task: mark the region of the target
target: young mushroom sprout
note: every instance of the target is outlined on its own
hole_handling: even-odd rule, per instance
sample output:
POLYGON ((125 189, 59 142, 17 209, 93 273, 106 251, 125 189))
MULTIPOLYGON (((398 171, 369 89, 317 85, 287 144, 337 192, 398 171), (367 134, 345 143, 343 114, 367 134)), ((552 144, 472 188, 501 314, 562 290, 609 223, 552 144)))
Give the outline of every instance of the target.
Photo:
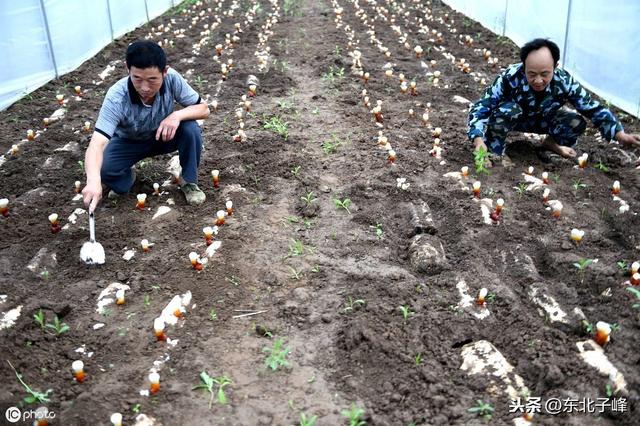
POLYGON ((585 231, 574 228, 572 228, 570 236, 571 240, 577 243, 581 242, 584 236, 585 232, 585 231))
POLYGON ((219 186, 219 170, 212 170, 211 174, 214 188, 218 188, 219 186))
POLYGON ((611 191, 613 195, 619 195, 620 193, 620 182, 617 180, 613 182, 612 189, 611 191))
POLYGON ((480 198, 481 188, 481 182, 479 181, 475 181, 473 184, 473 193, 475 198, 480 198))
POLYGON ((125 290, 122 288, 121 288, 116 291, 116 304, 119 305, 123 305, 125 302, 125 290))
POLYGON ((53 213, 48 216, 48 219, 50 223, 50 228, 52 233, 55 234, 61 231, 61 227, 58 220, 58 215, 57 213, 53 213))
POLYGON ((159 373, 155 372, 153 372, 149 374, 148 378, 150 383, 150 387, 149 392, 153 395, 159 392, 160 388, 160 377, 159 373))
POLYGON ((598 321, 596 325, 596 334, 594 338, 595 342, 603 348, 610 340, 611 326, 607 323, 602 321, 598 321))
POLYGON ((159 317, 154 320, 154 333, 157 341, 166 341, 167 337, 165 333, 165 323, 163 319, 159 317))
POLYGON ((9 204, 9 200, 6 198, 2 198, 4 199, 0 199, 0 214, 4 217, 8 217, 9 215, 9 210, 8 206, 9 204))
POLYGON ((140 193, 142 194, 137 194, 137 199, 136 208, 139 210, 144 210, 145 208, 145 204, 147 195, 144 193, 140 193))
POLYGON ((586 167, 587 165, 588 155, 589 154, 585 153, 578 157, 578 164, 581 169, 587 168, 586 167))
POLYGON ((72 369, 74 376, 75 381, 78 383, 82 383, 86 379, 86 375, 84 371, 84 365, 83 361, 79 360, 77 360, 72 363, 72 369))

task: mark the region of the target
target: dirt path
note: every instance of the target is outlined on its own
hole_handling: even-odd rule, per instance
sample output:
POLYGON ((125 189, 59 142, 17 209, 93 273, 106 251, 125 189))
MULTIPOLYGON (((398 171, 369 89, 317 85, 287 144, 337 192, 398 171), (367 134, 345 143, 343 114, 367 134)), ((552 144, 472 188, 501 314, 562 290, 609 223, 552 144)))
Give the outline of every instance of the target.
MULTIPOLYGON (((18 309, 16 324, 0 331, 5 350, 0 358, 0 409, 17 404, 26 394, 6 360, 11 362, 33 389, 53 391, 46 406, 57 414, 54 424, 106 424, 112 412, 122 412, 128 425, 142 412, 159 424, 289 425, 317 415, 317 425, 347 424, 343 411, 359 406, 368 425, 479 424, 486 422, 472 410, 479 401, 492 405, 492 424, 513 424, 523 416, 508 412, 513 398, 627 399, 626 413, 535 415, 535 424, 634 424, 638 408, 638 315, 626 283, 630 263, 638 258, 637 154, 602 145, 590 127, 579 145, 591 157, 584 171, 567 162, 543 163, 536 156, 533 137, 516 133, 509 151, 516 168, 495 167, 489 174, 474 173, 471 149, 465 138, 467 103, 455 96, 475 100, 497 71, 483 59, 482 47, 491 48, 503 67, 517 58, 517 49, 437 2, 304 1, 279 3, 226 0, 200 3, 173 11, 111 45, 77 71, 45 87, 0 114, 6 132, 0 141, 4 153, 31 128, 39 131, 37 140, 21 142, 19 156, 7 157, 0 167, 0 197, 10 199, 10 216, 0 219, 0 313, 18 309), (107 252, 108 264, 91 270, 77 260, 80 246, 87 239, 86 218, 73 191, 74 181, 84 179, 80 162, 90 134, 80 130, 85 120, 95 121, 105 90, 123 75, 120 59, 128 42, 147 36, 160 42, 173 37, 169 60, 216 109, 203 124, 205 148, 198 178, 208 197, 203 207, 187 206, 166 170, 170 155, 138 164, 138 182, 132 193, 116 201, 105 201, 98 212, 98 238, 107 252), (583 341, 589 356, 599 352, 587 327, 599 321, 617 324, 604 352, 619 374, 601 375, 579 356, 583 341), (228 199, 235 208, 215 237, 222 244, 200 273, 189 266, 188 254, 194 251, 204 256, 203 226, 211 226, 228 199), (172 299, 190 293, 185 314, 166 329, 170 343, 155 341, 152 324, 172 299), (551 197, 565 204, 561 220, 553 220, 541 200, 542 186, 528 191, 525 169, 550 173, 551 197), (209 405, 209 393, 193 390, 203 372, 232 381, 225 388, 229 403, 209 405), (232 141, 239 128, 236 114, 252 74, 261 80, 249 113, 242 114, 247 141, 232 141), (113 283, 128 287, 126 304, 97 311, 99 295, 113 283), (41 119, 56 110, 54 97, 61 92, 70 97, 64 118, 44 128, 41 119), (71 328, 58 337, 32 320, 41 310, 50 324, 56 315, 71 328), (623 215, 609 191, 614 180, 620 180, 630 211, 623 215), (264 360, 279 341, 285 366, 270 371, 264 360), (144 395, 150 370, 161 372, 161 392, 151 397, 144 395), (481 205, 488 214, 500 197, 506 202, 499 224, 484 220, 481 205), (76 359, 84 360, 89 380, 74 384, 70 368, 76 359), (66 228, 58 234, 50 234, 47 216, 55 210, 66 228), (400 93, 400 74, 417 85, 417 96, 400 93), (355 49, 361 54, 362 71, 371 73, 367 84, 352 66, 355 49), (149 193, 147 211, 134 210, 137 192, 149 193), (568 239, 572 227, 586 230, 585 240, 577 245, 568 239), (385 136, 398 156, 392 165, 380 136, 385 136), (470 185, 477 179, 482 182, 481 201, 473 198, 470 185), (487 304, 480 307, 475 300, 481 287, 488 289, 487 304), (156 244, 148 254, 139 249, 142 237, 156 244), (221 81, 221 63, 233 62, 227 80, 221 81), (472 170, 469 178, 450 177, 465 165, 472 170), (220 188, 213 188, 210 172, 220 170, 220 188), (382 124, 370 111, 382 100, 382 124), (153 182, 165 183, 159 197, 151 196, 153 182), (73 85, 84 87, 81 100, 72 99, 73 85), (96 76, 111 65, 116 67, 102 82, 96 76), (441 158, 429 154, 438 136, 441 158), (419 43, 425 51, 418 59, 413 49, 419 43), (132 248, 136 252, 130 261, 121 257, 132 248), (154 219, 161 206, 172 211, 154 219), (224 46, 221 57, 214 54, 218 42, 224 46), (462 71, 461 57, 469 64, 470 72, 462 71), (267 57, 262 70, 256 53, 267 57), (578 270, 574 265, 597 259, 578 270)), ((627 130, 639 129, 636 119, 622 117, 627 130)))

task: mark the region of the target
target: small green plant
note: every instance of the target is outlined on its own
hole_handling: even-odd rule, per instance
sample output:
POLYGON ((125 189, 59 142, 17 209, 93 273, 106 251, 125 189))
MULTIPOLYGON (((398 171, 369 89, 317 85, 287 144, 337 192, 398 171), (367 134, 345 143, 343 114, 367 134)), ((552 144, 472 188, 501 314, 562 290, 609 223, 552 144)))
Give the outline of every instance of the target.
POLYGON ((299 176, 300 170, 301 170, 301 166, 297 165, 299 166, 295 166, 291 171, 292 175, 296 178, 300 177, 299 176))
POLYGON ((48 395, 54 391, 51 389, 46 390, 44 393, 34 390, 28 385, 23 381, 21 373, 20 375, 8 359, 7 361, 15 373, 17 378, 28 394, 23 400, 24 404, 43 403, 47 403, 51 402, 48 395))
POLYGON ((46 327, 53 329, 56 333, 58 335, 60 335, 64 333, 69 331, 69 326, 65 323, 60 322, 60 321, 57 315, 55 315, 54 318, 54 322, 51 324, 46 324, 46 327))
POLYGON ((411 311, 409 306, 405 305, 401 305, 399 308, 400 312, 401 311, 405 325, 407 323, 409 318, 415 314, 415 312, 411 311))
POLYGON ((311 270, 312 273, 319 273, 320 271, 320 267, 319 265, 315 265, 311 270))
POLYGON ((382 224, 380 223, 376 223, 375 228, 376 238, 379 240, 381 240, 383 236, 384 231, 383 233, 382 224))
POLYGON ((34 320, 40 327, 43 331, 45 328, 45 316, 43 311, 41 310, 43 309, 39 309, 39 311, 35 314, 33 316, 34 320))
POLYGON ((239 284, 239 278, 234 275, 230 275, 232 276, 225 277, 225 281, 237 287, 239 284))
POLYGON ((140 413, 141 409, 141 405, 140 403, 136 403, 131 409, 133 413, 138 414, 140 413))
POLYGON ((284 99, 286 100, 281 100, 277 101, 278 107, 283 110, 285 111, 294 110, 295 108, 294 103, 291 101, 284 99))
POLYGON ((145 309, 149 307, 151 303, 151 300, 149 295, 145 295, 143 299, 144 309, 145 307, 145 309))
POLYGON ((336 208, 340 209, 344 209, 348 214, 352 214, 351 213, 348 207, 351 205, 351 200, 348 198, 343 199, 345 200, 335 199, 333 200, 336 207, 336 208))
POLYGON ((215 308, 212 307, 209 312, 209 319, 212 321, 216 321, 218 318, 218 316, 215 308))
POLYGON ((478 175, 482 173, 489 174, 489 171, 486 166, 487 161, 489 155, 487 150, 483 148, 474 151, 474 158, 475 170, 478 175))
POLYGON ((214 386, 218 385, 217 386, 217 390, 215 393, 219 404, 224 405, 227 403, 227 399, 226 395, 224 391, 224 387, 232 383, 230 379, 226 376, 214 377, 209 376, 206 371, 202 371, 199 376, 202 383, 196 386, 191 390, 203 389, 210 393, 209 408, 213 407, 212 406, 214 395, 214 386))
POLYGON ((343 141, 338 138, 335 134, 332 134, 330 140, 326 140, 321 143, 321 148, 322 146, 323 152, 327 155, 329 155, 336 152, 339 147, 343 145, 343 141))
POLYGON ((290 367, 291 365, 289 361, 286 358, 290 351, 290 347, 283 348, 284 344, 284 338, 280 337, 274 341, 272 347, 264 347, 262 351, 269 354, 265 361, 266 366, 273 371, 277 370, 281 367, 290 367))
POLYGON ((625 260, 621 260, 621 261, 616 262, 617 267, 623 272, 626 272, 628 268, 628 264, 625 260))
POLYGON ((299 426, 314 426, 317 420, 317 416, 313 415, 315 416, 307 417, 307 416, 303 411, 301 414, 300 412, 300 417, 299 426))
POLYGON ((300 256, 304 254, 304 246, 302 241, 298 239, 292 239, 292 244, 289 245, 289 248, 288 257, 291 257, 300 256))
POLYGON ((199 75, 194 79, 193 83, 199 90, 199 92, 202 92, 204 87, 208 81, 208 80, 201 78, 203 77, 199 75))
POLYGON ((581 323, 581 325, 586 334, 592 334, 595 330, 595 328, 593 324, 586 320, 582 320, 581 323))
POLYGON ((273 116, 266 120, 263 126, 264 130, 270 130, 283 137, 286 142, 289 136, 289 132, 288 123, 284 121, 278 116, 273 116))
POLYGON ((423 357, 422 353, 419 353, 414 356, 414 362, 416 366, 419 366, 423 364, 423 357))
POLYGON ((515 187, 514 188, 518 195, 518 198, 521 198, 526 192, 527 187, 527 183, 523 182, 521 182, 515 187))
POLYGON ((362 299, 356 299, 354 300, 350 295, 345 303, 345 308, 342 310, 346 313, 349 313, 354 311, 365 304, 365 301, 362 299))
MULTIPOLYGON (((635 296, 637 301, 640 302, 640 290, 636 289, 638 288, 631 287, 627 287, 626 290, 630 292, 635 296)), ((640 309, 640 303, 636 303, 632 305, 632 308, 636 309, 640 309)))
POLYGON ((355 404, 352 404, 350 410, 342 410, 342 415, 349 420, 349 426, 363 426, 366 424, 363 418, 365 413, 363 409, 355 406, 355 404))
POLYGON ((594 167, 599 170, 605 173, 607 173, 611 170, 601 161, 599 161, 594 167))
POLYGON ((303 276, 303 272, 302 270, 298 270, 290 266, 288 266, 290 273, 289 278, 294 280, 298 280, 303 276))
POLYGON ((594 259, 579 259, 578 262, 573 263, 573 266, 580 275, 581 277, 581 283, 583 283, 584 279, 585 271, 588 266, 594 263, 594 259))
POLYGON ((587 188, 587 185, 583 183, 582 183, 581 179, 577 178, 579 179, 573 179, 572 182, 572 186, 575 192, 576 191, 577 193, 578 190, 587 188))
POLYGON ((305 202, 307 206, 310 206, 313 202, 317 200, 316 196, 315 198, 313 192, 307 192, 305 196, 301 197, 301 200, 305 202))
POLYGON ((485 403, 481 400, 477 400, 476 405, 466 410, 469 412, 477 414, 482 417, 486 420, 491 420, 494 411, 494 407, 489 403, 485 403))
POLYGON ((316 106, 311 112, 312 114, 317 115, 319 114, 319 108, 316 106))
POLYGON ((45 280, 48 280, 50 276, 50 272, 46 269, 40 273, 41 277, 45 280))
POLYGON ((339 57, 340 55, 341 57, 342 48, 341 50, 340 46, 336 45, 334 49, 334 55, 339 57))
POLYGON ((610 383, 607 383, 605 386, 605 394, 607 398, 611 398, 613 395, 613 389, 610 383))
POLYGON ((330 83, 331 85, 335 84, 336 80, 341 79, 344 77, 345 73, 345 68, 343 67, 339 68, 332 65, 331 64, 329 71, 325 73, 322 74, 321 79, 326 82, 330 83))

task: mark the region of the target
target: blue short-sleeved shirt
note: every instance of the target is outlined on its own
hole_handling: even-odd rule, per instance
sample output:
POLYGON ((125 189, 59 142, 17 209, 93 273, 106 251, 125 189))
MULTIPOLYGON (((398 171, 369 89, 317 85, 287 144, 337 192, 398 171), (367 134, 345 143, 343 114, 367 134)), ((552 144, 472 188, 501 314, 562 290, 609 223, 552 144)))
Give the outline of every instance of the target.
POLYGON ((201 98, 198 94, 177 71, 169 68, 167 74, 163 79, 163 83, 152 105, 145 105, 134 87, 130 77, 124 77, 117 82, 108 90, 104 100, 94 129, 109 139, 115 136, 135 140, 148 140, 154 138, 160 123, 174 111, 174 101, 185 107, 200 103, 201 98))
POLYGON ((566 71, 559 68, 555 68, 552 80, 542 93, 536 94, 529 85, 525 75, 523 63, 511 65, 496 78, 492 85, 488 87, 483 96, 470 109, 468 124, 468 137, 472 140, 476 137, 483 137, 488 120, 494 110, 501 104, 508 101, 517 103, 523 110, 522 121, 533 120, 538 120, 544 117, 553 116, 567 101, 580 113, 589 118, 607 141, 613 139, 616 133, 623 129, 620 123, 608 108, 593 99, 587 91, 566 71))

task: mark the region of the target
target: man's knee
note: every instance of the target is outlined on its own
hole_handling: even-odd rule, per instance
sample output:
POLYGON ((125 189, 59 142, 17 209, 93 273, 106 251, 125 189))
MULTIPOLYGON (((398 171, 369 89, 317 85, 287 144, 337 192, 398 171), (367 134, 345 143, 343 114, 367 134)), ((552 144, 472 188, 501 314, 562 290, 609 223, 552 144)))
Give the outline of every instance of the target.
POLYGON ((202 136, 201 128, 195 120, 190 120, 181 122, 177 131, 177 137, 186 138, 193 138, 197 140, 201 140, 202 136))
POLYGON ((569 120, 568 125, 572 130, 574 134, 583 134, 586 129, 587 123, 586 121, 581 115, 577 114, 571 114, 571 118, 569 120))

